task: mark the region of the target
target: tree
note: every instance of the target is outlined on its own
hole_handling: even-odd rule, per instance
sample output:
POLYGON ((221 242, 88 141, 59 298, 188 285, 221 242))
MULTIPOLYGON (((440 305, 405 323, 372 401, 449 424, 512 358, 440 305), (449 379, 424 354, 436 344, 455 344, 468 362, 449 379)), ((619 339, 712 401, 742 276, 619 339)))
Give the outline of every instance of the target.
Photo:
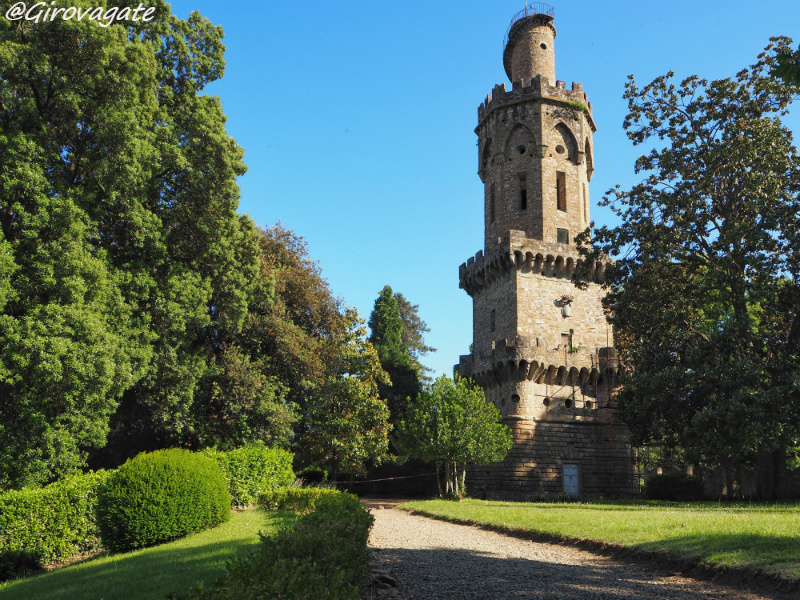
POLYGON ((629 190, 612 189, 603 201, 622 219, 618 227, 596 229, 590 246, 588 231, 580 236, 581 251, 589 258, 582 267, 589 269, 606 254, 617 258, 606 267, 606 302, 624 370, 617 402, 637 442, 681 446, 695 463, 732 466, 757 457, 764 476, 759 490, 764 498, 781 494, 780 477, 787 447, 796 446, 800 431, 798 367, 800 363, 800 251, 797 214, 800 209, 800 165, 790 132, 778 120, 792 100, 792 91, 768 74, 791 40, 776 37, 755 65, 733 77, 709 82, 694 75, 675 85, 670 72, 639 90, 632 76, 626 86, 629 113, 623 124, 635 146, 650 142, 651 149, 636 161, 636 172, 645 174, 644 180, 629 190))
POLYGON ((390 420, 393 424, 399 422, 405 409, 407 398, 414 398, 419 393, 420 385, 418 374, 403 338, 405 326, 401 315, 398 301, 391 287, 387 285, 381 291, 376 301, 368 323, 372 333, 369 340, 377 351, 381 366, 387 373, 390 379, 379 385, 379 396, 387 399, 390 410, 390 420))
POLYGON ((493 404, 486 402, 482 389, 468 380, 456 377, 455 381, 443 376, 434 381, 430 388, 423 390, 414 401, 409 404, 405 419, 398 425, 398 438, 401 448, 407 456, 427 461, 435 461, 440 495, 460 497, 465 494, 466 465, 470 463, 482 465, 503 460, 513 444, 513 437, 509 429, 499 422, 500 414, 493 404), (443 491, 439 474, 443 467, 445 484, 443 491))
POLYGON ((772 69, 771 74, 776 77, 782 79, 785 84, 800 88, 800 47, 794 52, 787 48, 777 52, 775 58, 776 64, 772 69))
POLYGON ((432 381, 426 374, 431 370, 420 363, 420 358, 430 352, 436 352, 435 348, 428 346, 424 341, 424 334, 430 332, 428 326, 419 316, 418 312, 419 306, 412 304, 398 291, 394 296, 397 302, 401 320, 403 325, 401 332, 401 339, 411 358, 411 363, 417 374, 420 381, 432 381))
POLYGON ((325 342, 336 349, 334 362, 329 367, 324 384, 308 399, 307 418, 307 431, 304 442, 308 455, 319 465, 330 469, 332 482, 336 482, 338 473, 342 471, 355 475, 364 474, 367 461, 378 464, 388 456, 389 411, 385 401, 378 397, 378 384, 386 382, 387 376, 381 368, 376 351, 367 340, 363 321, 358 316, 354 309, 348 309, 345 316, 350 324, 344 334, 325 342))
MULTIPOLYGON (((0 254, 0 487, 49 482, 92 461, 113 466, 141 449, 196 443, 214 416, 198 408, 203 392, 219 389, 226 372, 217 368, 245 324, 250 299, 259 291, 259 239, 252 220, 236 213, 239 194, 236 178, 244 172, 243 152, 225 132, 225 118, 218 98, 202 94, 204 87, 224 73, 222 31, 194 12, 186 22, 171 15, 168 3, 155 0, 153 21, 118 21, 106 28, 85 20, 31 22, 0 20, 0 254), (101 453, 111 427, 111 448, 101 453)), ((87 0, 72 3, 79 10, 92 4, 87 0)))

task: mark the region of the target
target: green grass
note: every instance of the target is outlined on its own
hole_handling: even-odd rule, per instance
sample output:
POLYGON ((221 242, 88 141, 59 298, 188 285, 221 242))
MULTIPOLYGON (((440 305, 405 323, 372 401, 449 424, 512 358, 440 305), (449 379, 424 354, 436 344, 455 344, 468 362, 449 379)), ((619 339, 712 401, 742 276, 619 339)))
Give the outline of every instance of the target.
POLYGON ((608 502, 595 504, 577 503, 534 503, 467 500, 460 502, 433 500, 404 503, 401 508, 444 518, 566 537, 608 542, 649 551, 665 551, 677 556, 690 558, 708 566, 760 569, 790 580, 800 580, 800 504, 774 505, 701 503, 687 504, 644 502, 608 502))
POLYGON ((284 511, 268 512, 258 509, 234 513, 229 521, 209 530, 169 543, 128 553, 102 554, 83 562, 31 577, 0 584, 0 600, 73 600, 79 598, 89 600, 138 600, 163 599, 171 592, 182 592, 198 581, 211 582, 221 575, 228 559, 255 546, 259 542, 258 532, 273 533, 278 525, 288 519, 295 519, 296 515, 284 511))

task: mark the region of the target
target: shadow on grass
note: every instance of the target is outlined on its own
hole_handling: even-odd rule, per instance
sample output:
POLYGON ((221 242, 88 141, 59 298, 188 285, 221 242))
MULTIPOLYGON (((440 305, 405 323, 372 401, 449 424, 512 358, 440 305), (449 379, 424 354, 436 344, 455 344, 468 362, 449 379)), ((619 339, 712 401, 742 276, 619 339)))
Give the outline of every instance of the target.
POLYGON ((229 522, 216 528, 166 544, 128 553, 103 554, 85 561, 47 573, 8 583, 0 589, 0 600, 12 599, 61 600, 85 599, 101 600, 131 600, 162 599, 172 592, 181 593, 199 581, 210 582, 221 575, 228 559, 246 552, 258 544, 259 539, 255 532, 260 529, 269 531, 292 517, 286 515, 261 513, 264 517, 255 529, 242 526, 240 532, 235 522, 229 522), (237 528, 233 533, 225 526, 237 528))
MULTIPOLYGON (((742 586, 730 587, 703 582, 693 582, 694 589, 687 589, 687 580, 669 571, 649 569, 634 565, 594 564, 571 565, 530 559, 501 557, 493 554, 461 549, 415 549, 381 548, 381 563, 397 572, 401 584, 412 596, 428 600, 524 599, 584 600, 588 598, 634 600, 650 599, 701 598, 705 600, 721 600, 753 598, 742 592, 742 586)), ((760 591, 760 597, 775 600, 787 600, 793 596, 778 593, 760 591)))
POLYGON ((658 541, 638 544, 637 548, 652 552, 667 552, 680 556, 686 556, 701 561, 705 564, 718 565, 724 567, 743 565, 750 569, 755 569, 779 575, 784 578, 797 580, 800 576, 800 547, 797 536, 785 535, 771 535, 742 533, 738 534, 719 534, 709 533, 701 535, 675 535, 658 541))

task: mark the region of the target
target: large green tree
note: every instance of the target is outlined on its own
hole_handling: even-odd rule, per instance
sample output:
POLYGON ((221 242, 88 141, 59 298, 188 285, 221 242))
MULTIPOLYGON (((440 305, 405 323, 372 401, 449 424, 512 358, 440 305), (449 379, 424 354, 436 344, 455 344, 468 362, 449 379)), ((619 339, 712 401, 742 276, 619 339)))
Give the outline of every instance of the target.
POLYGON ((379 464, 388 457, 389 410, 385 400, 378 396, 378 385, 387 381, 376 352, 367 339, 363 321, 353 309, 348 309, 345 314, 348 325, 346 331, 324 342, 336 349, 324 381, 307 400, 306 423, 308 430, 303 441, 307 454, 318 465, 328 469, 334 483, 340 470, 353 475, 364 475, 368 462, 379 464))
POLYGON ((405 326, 402 318, 398 301, 391 287, 387 285, 381 291, 376 301, 368 323, 371 331, 370 341, 377 351, 381 366, 389 374, 389 379, 379 386, 379 394, 389 401, 391 423, 397 423, 404 412, 407 398, 414 398, 419 393, 420 387, 419 375, 403 337, 405 326))
POLYGON ((617 259, 606 268, 607 302, 624 371, 617 400, 637 442, 683 447, 690 459, 700 464, 733 466, 756 459, 761 471, 760 493, 764 498, 779 495, 786 448, 796 446, 800 430, 800 281, 800 220, 800 165, 791 134, 779 121, 793 98, 792 90, 768 74, 775 65, 776 53, 785 52, 791 40, 775 39, 754 65, 731 78, 709 81, 693 76, 675 84, 670 72, 639 89, 631 76, 625 91, 629 112, 623 125, 634 145, 648 144, 650 149, 635 162, 643 181, 628 190, 614 189, 602 200, 621 218, 620 226, 595 230, 589 246, 588 231, 581 239, 589 270, 604 254, 617 259))
POLYGON ((404 454, 409 457, 435 462, 440 495, 460 497, 465 494, 465 477, 467 464, 483 465, 503 460, 513 444, 513 437, 508 427, 499 422, 500 413, 493 404, 487 402, 482 389, 467 379, 457 377, 455 381, 443 376, 434 381, 429 388, 422 391, 415 401, 409 403, 405 418, 398 426, 398 442, 404 454), (444 474, 444 489, 441 483, 440 472, 444 474))
MULTIPOLYGON (((185 22, 171 15, 168 3, 154 0, 155 18, 148 22, 120 21, 104 28, 91 21, 0 22, 0 384, 0 487, 47 482, 82 465, 91 451, 100 463, 115 463, 145 448, 236 438, 239 434, 219 429, 220 413, 196 406, 222 389, 242 389, 242 375, 254 372, 246 354, 229 350, 242 330, 252 297, 272 282, 259 276, 259 237, 251 220, 236 213, 239 194, 236 178, 245 171, 241 150, 226 133, 220 99, 201 93, 207 84, 223 75, 222 31, 195 13, 185 22), (105 457, 96 454, 105 441, 111 416, 111 447, 105 457)), ((264 416, 264 402, 282 403, 278 386, 261 387, 259 403, 242 393, 242 410, 253 407, 253 424, 264 416)), ((74 7, 89 7, 89 0, 75 0, 74 7)), ((273 435, 259 427, 255 437, 273 435)))

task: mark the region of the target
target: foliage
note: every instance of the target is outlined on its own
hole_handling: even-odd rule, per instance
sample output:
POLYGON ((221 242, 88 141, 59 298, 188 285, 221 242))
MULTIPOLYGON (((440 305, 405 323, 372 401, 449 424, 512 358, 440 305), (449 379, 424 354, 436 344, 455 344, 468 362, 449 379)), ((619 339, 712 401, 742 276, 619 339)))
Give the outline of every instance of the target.
POLYGON ((313 512, 316 508, 318 504, 326 499, 337 496, 341 493, 336 490, 327 488, 288 488, 284 489, 277 489, 262 493, 258 499, 258 504, 267 509, 284 509, 303 514, 313 512))
POLYGON ((771 72, 772 75, 779 78, 785 83, 796 87, 800 87, 800 47, 794 52, 787 47, 776 54, 776 63, 771 72))
MULTIPOLYGON (((201 435, 208 444, 259 436, 264 402, 280 390, 264 389, 257 402, 245 395, 257 415, 247 415, 247 431, 220 431, 221 423, 232 423, 202 409, 205 393, 242 387, 240 379, 224 385, 228 370, 213 367, 226 352, 245 322, 250 297, 269 290, 272 281, 259 276, 258 239, 252 220, 236 213, 239 191, 235 178, 245 172, 241 150, 226 133, 220 99, 201 92, 224 71, 222 31, 194 12, 186 22, 175 18, 164 0, 154 0, 155 18, 151 22, 117 21, 107 28, 76 19, 31 23, 0 20, 0 174, 0 474, 0 487, 42 484, 77 470, 92 452, 94 462, 114 464, 143 447, 196 442, 201 435), (98 454, 111 428, 111 446, 104 456, 98 454)), ((93 5, 89 0, 75 0, 75 9, 93 5)), ((237 423, 248 407, 236 409, 237 423)))
POLYGON ((181 449, 168 449, 140 455, 128 461, 108 477, 98 492, 97 516, 104 547, 115 550, 128 550, 160 543, 211 527, 230 518, 231 500, 224 474, 218 465, 210 458, 181 449))
MULTIPOLYGON (((445 477, 444 495, 462 496, 466 493, 464 481, 467 463, 482 465, 503 460, 513 444, 513 437, 507 426, 499 423, 500 413, 493 404, 486 402, 482 389, 468 380, 456 377, 454 381, 443 375, 427 389, 422 391, 416 400, 409 405, 405 420, 398 425, 398 443, 405 455, 427 461, 437 461, 437 481, 440 462, 443 466, 445 477)), ((439 481, 440 496, 444 492, 439 481)))
POLYGON ((679 471, 669 471, 662 474, 655 475, 646 481, 645 493, 648 498, 656 500, 693 501, 704 499, 704 481, 702 477, 689 475, 679 471))
MULTIPOLYGON (((397 298, 394 294, 391 287, 387 285, 381 291, 376 301, 368 322, 371 332, 369 340, 377 352, 381 366, 388 374, 390 380, 379 385, 378 392, 380 397, 387 399, 390 412, 390 422, 396 424, 403 415, 408 397, 414 399, 420 390, 419 372, 414 363, 403 336, 406 326, 402 318, 397 298)), ((406 302, 405 311, 409 314, 409 306, 406 302)))
POLYGON ((293 425, 299 418, 296 405, 285 400, 286 389, 274 375, 269 375, 269 360, 265 357, 248 357, 238 345, 226 344, 212 362, 201 387, 201 397, 206 401, 194 403, 193 414, 196 424, 195 437, 198 446, 214 445, 227 449, 255 442, 273 446, 288 447, 293 437, 293 425))
POLYGON ((413 305, 398 291, 394 296, 397 302, 403 326, 401 333, 401 339, 411 358, 412 364, 422 380, 426 379, 425 373, 430 370, 424 366, 418 361, 422 356, 430 352, 436 352, 436 349, 426 344, 423 335, 431 331, 426 323, 418 315, 419 305, 413 305))
POLYGON ((252 444, 247 446, 225 452, 215 449, 206 449, 201 453, 212 459, 218 464, 227 480, 232 506, 247 506, 254 503, 261 493, 287 486, 294 481, 295 475, 292 469, 293 455, 286 450, 275 448, 268 448, 259 444, 252 444))
POLYGON ((328 477, 327 471, 318 467, 311 466, 303 469, 297 473, 297 477, 302 481, 304 485, 321 484, 327 481, 328 477))
POLYGON ((263 538, 258 549, 246 557, 232 560, 225 575, 212 585, 195 587, 184 599, 193 600, 312 598, 322 600, 361 599, 360 588, 367 582, 369 573, 366 543, 373 519, 355 496, 329 491, 316 505, 314 510, 283 530, 276 536, 263 538))
POLYGON ((327 376, 319 391, 309 398, 307 412, 308 431, 305 440, 307 451, 312 461, 328 470, 335 484, 339 470, 354 474, 363 474, 367 460, 378 464, 387 457, 389 425, 388 421, 389 411, 385 401, 378 398, 378 384, 386 381, 386 375, 380 365, 376 351, 367 340, 363 322, 352 308, 345 313, 349 323, 347 330, 341 334, 324 342, 338 350, 327 368, 327 376))
POLYGON ((94 551, 99 546, 99 533, 96 526, 95 512, 97 487, 107 478, 107 472, 100 472, 73 476, 43 488, 7 492, 0 495, 0 580, 25 571, 38 569, 51 563, 65 560, 76 554, 94 551))
MULTIPOLYGON (((608 254, 618 259, 606 268, 607 307, 624 370, 617 400, 637 444, 656 443, 667 448, 684 447, 691 462, 710 465, 740 463, 757 455, 771 465, 763 473, 780 472, 784 446, 796 446, 800 433, 799 371, 800 363, 800 237, 798 231, 800 164, 790 131, 779 123, 794 93, 768 74, 778 52, 785 51, 790 40, 778 37, 753 66, 728 79, 709 81, 692 76, 675 85, 670 72, 639 89, 631 76, 626 88, 629 112, 624 125, 634 145, 649 143, 653 146, 635 162, 644 180, 629 190, 612 189, 601 204, 610 205, 622 222, 618 227, 595 230, 590 246, 588 231, 580 236, 585 269, 608 254)), ((762 481, 762 496, 767 497, 782 493, 778 478, 762 481)))

